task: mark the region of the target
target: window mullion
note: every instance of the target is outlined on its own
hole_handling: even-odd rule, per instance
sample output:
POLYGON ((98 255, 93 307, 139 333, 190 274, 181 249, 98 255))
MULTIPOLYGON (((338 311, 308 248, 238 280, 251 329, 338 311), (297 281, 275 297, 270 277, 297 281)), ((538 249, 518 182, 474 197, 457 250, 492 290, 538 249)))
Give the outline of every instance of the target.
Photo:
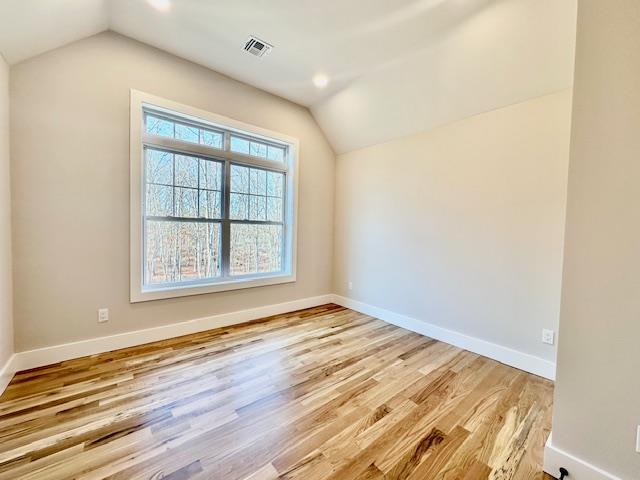
POLYGON ((284 162, 277 162, 230 151, 230 134, 225 131, 223 139, 223 148, 221 149, 198 144, 185 142, 171 138, 155 136, 150 134, 144 134, 143 139, 143 146, 166 151, 216 160, 230 160, 237 164, 250 167, 255 167, 273 171, 283 172, 287 172, 289 168, 288 164, 284 162))
MULTIPOLYGON (((224 164, 223 190, 223 194, 222 235, 222 275, 224 279, 230 276, 230 196, 230 189, 231 163, 228 159, 224 164)), ((225 148, 228 146, 229 138, 228 132, 225 135, 225 148)))

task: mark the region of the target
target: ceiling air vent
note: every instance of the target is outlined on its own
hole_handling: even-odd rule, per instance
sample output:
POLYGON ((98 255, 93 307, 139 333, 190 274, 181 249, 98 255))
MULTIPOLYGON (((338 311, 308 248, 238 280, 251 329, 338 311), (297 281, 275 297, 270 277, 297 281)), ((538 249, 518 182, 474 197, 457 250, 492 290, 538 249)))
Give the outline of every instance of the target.
POLYGON ((244 50, 253 55, 258 57, 262 57, 268 54, 273 48, 273 46, 253 36, 250 36, 244 47, 244 50))

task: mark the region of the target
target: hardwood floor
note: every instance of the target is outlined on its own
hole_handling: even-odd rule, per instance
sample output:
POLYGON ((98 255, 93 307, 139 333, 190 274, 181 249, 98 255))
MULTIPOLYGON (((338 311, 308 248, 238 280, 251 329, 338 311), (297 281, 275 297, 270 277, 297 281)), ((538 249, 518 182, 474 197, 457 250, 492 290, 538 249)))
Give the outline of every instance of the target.
POLYGON ((543 479, 541 464, 544 443, 549 432, 553 383, 540 378, 332 304, 245 324, 94 356, 18 373, 0 400, 0 479, 239 479, 262 480, 277 479, 447 479, 543 479))

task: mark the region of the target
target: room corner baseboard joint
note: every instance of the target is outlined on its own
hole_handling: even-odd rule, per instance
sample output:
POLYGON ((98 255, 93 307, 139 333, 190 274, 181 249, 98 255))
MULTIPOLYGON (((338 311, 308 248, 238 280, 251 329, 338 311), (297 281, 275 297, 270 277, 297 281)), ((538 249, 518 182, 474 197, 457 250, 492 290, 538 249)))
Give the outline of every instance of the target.
POLYGON ((220 314, 163 326, 90 339, 15 353, 0 372, 0 395, 4 391, 14 374, 20 371, 82 357, 200 332, 242 323, 261 318, 330 303, 334 303, 361 312, 397 326, 473 352, 540 376, 553 380, 555 376, 555 364, 546 360, 479 339, 456 332, 406 316, 335 294, 327 294, 292 301, 244 310, 220 314))
POLYGON ((16 364, 16 355, 14 352, 9 358, 6 362, 5 365, 0 368, 0 396, 2 394, 9 384, 16 372, 14 369, 16 364))
POLYGON ((362 302, 338 295, 333 295, 334 303, 380 319, 397 326, 435 339, 498 361, 505 364, 551 380, 555 380, 556 364, 550 361, 500 345, 431 324, 423 321, 362 302))

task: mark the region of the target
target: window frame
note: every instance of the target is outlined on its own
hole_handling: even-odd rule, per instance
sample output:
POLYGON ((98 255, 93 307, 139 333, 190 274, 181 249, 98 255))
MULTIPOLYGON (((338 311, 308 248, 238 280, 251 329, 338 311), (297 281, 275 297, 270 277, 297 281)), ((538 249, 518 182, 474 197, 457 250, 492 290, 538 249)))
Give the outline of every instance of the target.
POLYGON ((298 158, 299 142, 296 138, 241 122, 230 118, 132 89, 130 93, 130 299, 132 303, 288 283, 296 282, 298 186, 298 158), (278 272, 229 276, 226 268, 230 268, 230 254, 228 265, 223 265, 222 256, 220 261, 221 277, 217 279, 195 280, 152 286, 144 286, 145 239, 144 234, 145 226, 144 195, 145 181, 144 165, 146 148, 156 148, 222 162, 223 180, 221 185, 222 217, 219 221, 221 225, 221 252, 230 250, 230 227, 232 223, 243 224, 274 224, 268 221, 232 220, 229 215, 225 216, 228 207, 225 203, 230 191, 230 172, 232 164, 284 173, 283 198, 283 233, 282 270, 278 272), (146 133, 144 122, 148 111, 178 122, 206 128, 223 134, 223 149, 146 133), (270 160, 230 151, 230 135, 238 136, 286 148, 284 161, 270 160))

